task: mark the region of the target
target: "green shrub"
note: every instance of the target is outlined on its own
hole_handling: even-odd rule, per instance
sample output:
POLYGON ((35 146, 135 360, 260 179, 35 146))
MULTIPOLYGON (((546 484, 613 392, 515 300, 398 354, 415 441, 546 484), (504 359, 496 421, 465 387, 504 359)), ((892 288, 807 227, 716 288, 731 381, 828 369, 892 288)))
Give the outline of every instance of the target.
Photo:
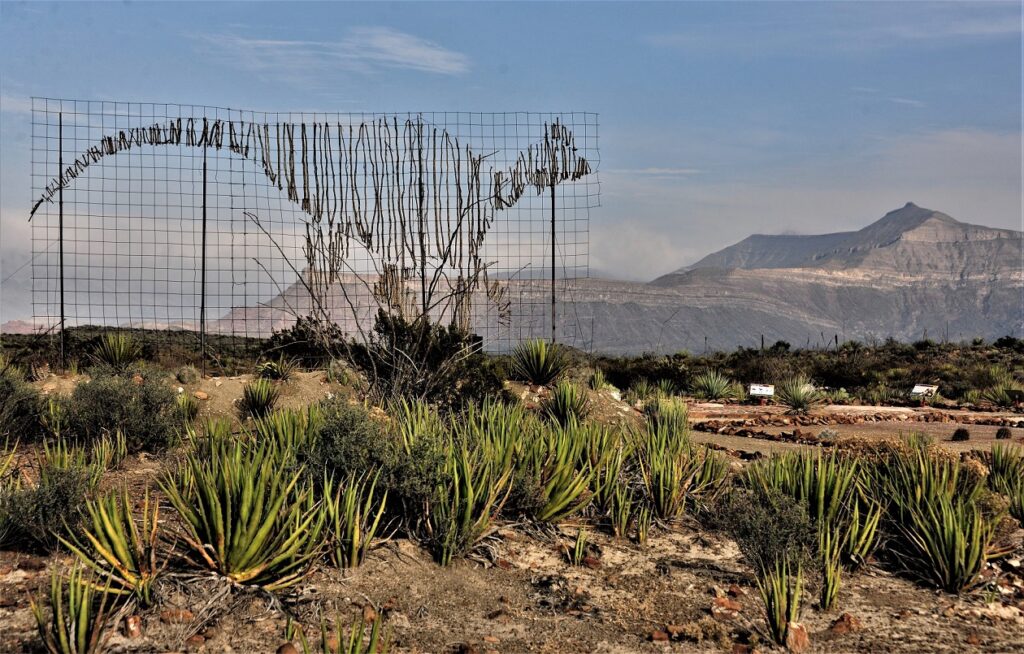
POLYGON ((727 377, 717 370, 709 369, 693 377, 691 384, 691 391, 696 398, 711 401, 734 399, 735 391, 732 381, 727 377))
POLYGON ((92 352, 92 359, 98 366, 107 368, 118 373, 123 373, 141 357, 142 351, 141 345, 129 334, 119 332, 113 333, 108 332, 103 334, 92 352))
POLYGON ((160 451, 174 443, 181 420, 172 389, 158 380, 144 376, 141 385, 129 378, 109 375, 100 375, 87 383, 79 384, 72 393, 65 409, 69 431, 78 438, 87 442, 97 440, 105 434, 122 433, 126 439, 128 451, 160 451))
POLYGON ((585 391, 573 383, 561 381, 552 388, 548 397, 543 401, 541 406, 544 413, 554 423, 565 426, 573 422, 582 422, 590 412, 591 407, 590 402, 585 391))
POLYGON ((200 374, 196 367, 191 365, 187 365, 178 369, 175 376, 178 382, 185 385, 194 384, 200 381, 200 374))
POLYGON ((381 470, 390 471, 395 468, 398 454, 398 444, 393 436, 385 432, 380 423, 373 419, 365 407, 338 398, 323 404, 321 417, 309 457, 309 470, 314 471, 325 471, 336 479, 355 478, 381 470))
POLYGON ((65 532, 76 533, 82 520, 81 510, 91 486, 91 474, 89 469, 79 466, 68 468, 52 468, 35 484, 23 485, 9 490, 3 505, 5 516, 1 521, 7 525, 7 542, 32 550, 47 552, 55 550, 59 543, 59 534, 65 532))
POLYGON ((239 403, 239 410, 242 417, 262 418, 273 411, 280 396, 280 390, 269 380, 260 378, 252 381, 243 388, 242 397, 239 403))
POLYGON ((38 439, 43 434, 42 421, 44 404, 38 391, 30 384, 21 379, 11 369, 0 372, 0 439, 14 438, 25 442, 38 439))
POLYGON ((541 386, 545 386, 555 381, 568 369, 569 363, 562 349, 557 345, 550 345, 542 339, 524 341, 512 351, 512 371, 518 380, 541 386))
POLYGON ((806 505, 779 491, 765 491, 734 488, 713 503, 712 508, 704 517, 710 527, 724 532, 736 541, 744 556, 756 572, 771 570, 777 561, 788 560, 802 565, 810 560, 812 553, 817 546, 817 530, 810 519, 806 505))
POLYGON ((796 376, 780 382, 776 387, 775 397, 778 402, 789 408, 790 412, 797 413, 806 413, 812 408, 822 403, 824 398, 821 392, 815 388, 808 378, 804 376, 796 376))
POLYGON ((324 515, 313 500, 311 490, 301 485, 303 470, 283 474, 280 453, 272 443, 220 439, 212 442, 208 453, 189 452, 177 471, 161 480, 161 488, 180 517, 185 529, 183 539, 195 556, 211 569, 238 584, 258 586, 270 591, 286 588, 300 582, 308 573, 314 560, 322 553, 324 515))

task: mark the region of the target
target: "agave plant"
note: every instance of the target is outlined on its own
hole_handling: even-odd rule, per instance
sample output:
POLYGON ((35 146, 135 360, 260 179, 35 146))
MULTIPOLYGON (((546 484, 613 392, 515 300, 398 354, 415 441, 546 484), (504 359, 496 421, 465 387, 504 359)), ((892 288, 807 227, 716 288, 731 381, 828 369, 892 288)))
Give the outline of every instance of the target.
POLYGON ((586 558, 589 545, 587 530, 581 527, 577 532, 577 534, 572 549, 567 551, 568 558, 570 563, 575 566, 581 566, 586 558))
POLYGON ((712 369, 695 375, 691 381, 691 391, 696 398, 714 401, 733 399, 735 391, 732 381, 720 372, 712 369))
POLYGON ((157 552, 159 541, 159 502, 151 502, 149 492, 145 493, 139 521, 135 519, 127 487, 123 487, 121 494, 111 493, 98 499, 86 502, 87 525, 82 529, 84 538, 60 539, 63 544, 75 554, 84 565, 108 579, 107 592, 133 595, 144 608, 152 605, 152 584, 162 568, 157 564, 157 552))
POLYGON ((198 416, 200 409, 200 404, 198 399, 187 393, 182 393, 176 396, 176 406, 183 423, 190 424, 194 422, 198 416))
POLYGON ((1006 496, 1009 501, 1009 514, 1024 524, 1024 449, 1017 447, 998 444, 993 447, 990 471, 987 480, 990 489, 1006 496))
POLYGON ((627 391, 626 398, 632 405, 638 402, 645 402, 657 396, 657 387, 648 380, 644 378, 640 378, 633 383, 627 391))
POLYGON ((798 375, 782 381, 776 387, 775 397, 780 403, 789 408, 790 413, 805 413, 815 406, 821 404, 824 400, 824 396, 811 382, 806 376, 798 375))
POLYGON ((688 429, 688 405, 677 398, 670 399, 660 398, 655 402, 648 403, 644 407, 644 413, 648 423, 653 429, 662 428, 685 433, 688 429))
POLYGON ((542 410, 552 421, 564 427, 573 422, 582 422, 590 412, 591 406, 585 391, 573 383, 561 381, 552 388, 550 394, 542 403, 542 410))
POLYGON ((655 517, 661 520, 671 520, 682 514, 689 498, 696 500, 709 495, 717 490, 726 476, 727 466, 725 460, 706 447, 697 447, 690 440, 687 432, 681 432, 661 424, 649 425, 634 435, 638 463, 647 501, 655 517))
POLYGON ((493 517, 500 509, 508 494, 512 471, 496 472, 498 467, 482 449, 470 450, 466 444, 457 444, 450 449, 446 465, 447 481, 439 485, 428 506, 424 522, 427 544, 439 564, 448 565, 454 557, 464 554, 471 550, 488 531, 493 517))
POLYGON ((110 367, 116 371, 123 372, 141 356, 141 347, 130 334, 122 333, 108 333, 103 335, 92 354, 92 358, 96 363, 110 367))
POLYGON ((273 383, 266 379, 261 378, 252 381, 244 387, 239 407, 242 417, 261 418, 272 412, 279 398, 280 391, 273 383))
POLYGON ((840 526, 821 526, 818 530, 819 541, 818 548, 822 573, 822 581, 819 602, 821 609, 827 611, 834 607, 841 584, 841 579, 844 539, 840 526))
POLYGON ((258 378, 271 380, 286 381, 290 380, 299 369, 299 364, 295 360, 287 359, 282 355, 278 360, 261 362, 256 367, 255 373, 258 378))
POLYGON ((297 637, 303 654, 312 654, 317 651, 323 654, 386 654, 390 649, 390 637, 384 633, 382 617, 378 616, 370 623, 370 633, 367 639, 364 633, 365 624, 361 617, 355 618, 349 630, 348 636, 344 635, 340 620, 336 622, 333 633, 328 627, 325 621, 321 620, 321 637, 319 650, 313 649, 303 629, 289 620, 285 635, 286 640, 291 641, 297 637))
POLYGON ((270 444, 282 462, 293 461, 298 453, 312 451, 317 438, 319 427, 322 423, 323 414, 319 406, 314 404, 304 410, 282 409, 267 414, 254 420, 252 424, 253 440, 270 444))
POLYGON ((436 409, 426 402, 420 401, 411 401, 404 398, 392 404, 389 413, 395 419, 400 440, 407 455, 412 452, 417 442, 426 437, 432 437, 447 431, 447 426, 436 409))
POLYGON ((790 626, 799 620, 801 609, 803 578, 801 567, 793 564, 783 556, 770 566, 757 571, 756 580, 764 607, 769 636, 777 645, 786 645, 790 626))
POLYGON ((512 370, 518 379, 534 385, 545 386, 557 380, 569 367, 569 362, 562 349, 541 339, 527 340, 515 348, 512 354, 512 370))
POLYGON ((611 384, 608 382, 604 372, 601 368, 595 368, 592 373, 588 383, 591 390, 599 391, 611 388, 611 384))
POLYGON ((300 467, 292 474, 284 474, 275 446, 266 442, 249 443, 219 439, 209 442, 207 453, 190 452, 177 472, 162 479, 159 485, 185 525, 183 539, 205 565, 237 584, 259 586, 270 591, 285 588, 302 580, 321 551, 324 516, 313 500, 310 490, 299 486, 304 473, 300 467))
POLYGON ((66 583, 57 568, 52 572, 49 599, 51 611, 48 616, 34 597, 30 599, 31 609, 43 644, 48 654, 98 654, 104 650, 116 627, 121 610, 114 610, 114 604, 111 600, 112 594, 97 581, 84 576, 81 566, 75 566, 70 572, 66 583))
POLYGON ((600 431, 602 427, 589 427, 570 422, 566 427, 556 426, 546 429, 524 443, 520 461, 516 465, 525 468, 540 482, 542 501, 533 518, 542 522, 556 522, 585 508, 593 498, 590 490, 596 471, 604 467, 612 451, 601 452, 597 463, 592 463, 590 456, 594 431, 600 431))
POLYGON ((333 565, 344 568, 359 566, 363 562, 378 531, 387 501, 387 490, 379 497, 375 497, 379 473, 371 479, 366 477, 348 480, 346 484, 339 484, 335 490, 335 481, 329 477, 325 478, 322 491, 328 538, 328 552, 333 565))

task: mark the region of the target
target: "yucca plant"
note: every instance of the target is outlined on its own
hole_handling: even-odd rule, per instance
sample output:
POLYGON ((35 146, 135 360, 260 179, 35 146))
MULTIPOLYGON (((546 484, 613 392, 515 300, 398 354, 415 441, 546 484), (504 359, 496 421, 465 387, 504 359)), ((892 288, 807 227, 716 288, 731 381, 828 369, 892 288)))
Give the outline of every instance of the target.
POLYGON ((569 362, 562 349, 541 339, 524 341, 512 351, 512 371, 520 381, 524 381, 534 385, 545 386, 557 380, 569 368, 569 362))
POLYGON ((108 332, 103 335, 92 353, 92 358, 96 363, 107 366, 116 371, 123 372, 141 356, 142 348, 131 335, 119 332, 113 333, 108 332))
POLYGON ((676 385, 672 380, 663 378, 658 380, 656 384, 657 394, 660 398, 670 398, 677 394, 678 389, 676 385))
POLYGON ((591 390, 599 391, 607 389, 611 387, 607 379, 603 370, 599 368, 595 368, 591 375, 588 383, 591 390))
POLYGON ((824 402, 824 396, 811 382, 806 376, 798 375, 782 381, 776 387, 775 397, 778 402, 787 407, 791 413, 806 413, 812 408, 824 402))
POLYGON ((798 622, 801 610, 803 578, 801 567, 792 563, 784 557, 780 557, 772 565, 756 571, 756 581, 764 607, 769 639, 780 645, 786 645, 791 624, 798 622))
POLYGON ((253 421, 251 430, 254 441, 269 443, 282 463, 293 461, 299 453, 311 451, 315 446, 319 427, 322 423, 323 415, 319 406, 314 404, 304 409, 281 409, 267 414, 253 421))
POLYGON ((440 484, 429 504, 424 522, 427 544, 437 562, 442 565, 448 565, 455 556, 460 556, 470 551, 489 530, 494 515, 499 512, 508 494, 512 471, 496 472, 498 467, 486 451, 479 449, 471 451, 465 443, 453 446, 449 451, 446 466, 447 481, 440 484))
POLYGON ((140 518, 136 520, 126 486, 119 493, 110 493, 100 498, 85 502, 86 524, 82 529, 83 537, 60 538, 61 542, 76 555, 83 564, 108 580, 107 590, 114 593, 134 596, 143 607, 152 606, 152 584, 162 568, 156 560, 160 538, 159 525, 159 502, 151 501, 148 489, 144 496, 140 518))
POLYGON ((608 512, 614 538, 624 538, 628 532, 634 516, 634 495, 631 487, 625 484, 616 484, 608 512))
POLYGON ((261 418, 272 412, 279 398, 280 391, 272 382, 266 379, 255 379, 244 387, 239 407, 242 417, 261 418))
POLYGON ((989 474, 987 480, 989 488, 995 492, 1005 495, 1009 502, 1009 514, 1020 522, 1024 524, 1024 449, 1019 447, 997 444, 993 447, 989 474))
POLYGON ((387 654, 391 648, 391 637, 384 633, 382 618, 378 615, 372 621, 360 616, 356 617, 348 631, 348 636, 345 636, 340 620, 336 621, 333 633, 325 620, 321 619, 321 646, 318 651, 312 648, 303 628, 290 620, 285 630, 285 640, 291 642, 297 638, 303 654, 311 654, 316 651, 326 654, 387 654), (367 625, 370 627, 370 637, 366 636, 367 625))
POLYGON ((645 378, 640 378, 633 383, 627 391, 626 398, 629 403, 634 404, 638 402, 645 402, 657 396, 657 387, 645 378))
POLYGON ((305 578, 313 561, 322 552, 324 516, 312 498, 310 490, 299 486, 305 472, 300 468, 291 473, 282 472, 280 458, 272 444, 265 442, 250 443, 218 439, 209 443, 209 453, 189 452, 176 474, 163 478, 159 485, 184 523, 183 539, 205 565, 237 584, 258 586, 271 591, 289 587, 305 578))
POLYGON ((198 416, 200 409, 200 403, 198 399, 187 393, 182 393, 177 395, 176 400, 176 406, 183 423, 189 424, 195 421, 198 416))
POLYGON ((819 602, 821 609, 825 611, 831 610, 835 604, 841 584, 844 539, 841 526, 835 525, 823 525, 818 528, 818 552, 821 565, 822 578, 819 602))
POLYGON ((683 513, 688 499, 698 500, 707 497, 719 488, 726 475, 727 467, 725 460, 707 448, 695 446, 689 439, 688 432, 675 430, 664 424, 649 425, 634 435, 638 466, 645 493, 645 498, 655 517, 661 520, 672 520, 683 513))
POLYGON ((646 545, 649 537, 650 530, 653 520, 653 514, 649 506, 643 504, 636 509, 635 519, 636 527, 636 540, 638 545, 646 545))
POLYGON ((89 488, 95 488, 106 470, 103 461, 96 461, 92 451, 88 451, 83 447, 71 444, 64 439, 44 440, 42 450, 36 454, 38 477, 38 485, 47 486, 66 471, 76 471, 81 473, 87 481, 89 488))
POLYGON ((596 465, 592 465, 590 458, 591 429, 571 421, 566 427, 557 425, 543 430, 523 445, 523 450, 517 466, 525 467, 539 482, 542 492, 542 502, 532 517, 541 522, 556 522, 585 508, 593 498, 590 489, 596 469, 603 467, 607 457, 611 456, 612 452, 604 452, 596 465))
POLYGON ((282 355, 278 360, 261 362, 256 367, 255 373, 258 378, 271 380, 286 381, 290 380, 299 369, 299 364, 295 360, 287 359, 282 355))
POLYGON ((404 398, 392 404, 389 413, 395 420, 399 436, 406 454, 410 454, 418 441, 425 437, 432 437, 446 432, 448 427, 436 409, 428 403, 421 401, 411 401, 404 398))
POLYGON ((93 444, 91 454, 91 463, 104 471, 117 468, 123 462, 127 455, 127 442, 123 432, 118 431, 111 435, 106 433, 93 444))
POLYGON ((387 490, 378 499, 376 492, 379 473, 370 478, 366 476, 349 480, 335 489, 335 481, 330 477, 325 477, 322 492, 328 542, 328 552, 332 563, 338 567, 346 568, 359 566, 364 560, 380 527, 387 500, 387 490))
POLYGON ((655 429, 663 427, 670 430, 683 432, 688 430, 688 404, 678 399, 659 398, 657 401, 648 403, 644 406, 644 414, 649 425, 655 429))
POLYGON ((695 375, 691 381, 691 391, 696 398, 714 401, 733 399, 735 391, 732 381, 714 368, 695 375))
POLYGON ((542 410, 549 419, 563 427, 572 422, 582 422, 590 412, 591 405, 585 391, 573 383, 561 381, 552 388, 549 396, 542 402, 542 410))
POLYGON ((567 551, 568 558, 570 563, 575 566, 582 566, 587 555, 589 544, 588 539, 588 535, 585 529, 581 527, 578 531, 571 551, 567 551))
POLYGON ((848 568, 855 570, 864 564, 874 551, 878 540, 878 528, 885 509, 881 504, 871 499, 858 499, 853 502, 853 506, 845 535, 843 539, 843 558, 848 568))
POLYGON ((48 654, 98 654, 104 651, 116 628, 120 611, 114 609, 113 595, 96 580, 84 576, 81 566, 75 566, 71 570, 66 581, 57 568, 52 571, 49 595, 50 611, 48 615, 33 596, 30 600, 31 609, 43 644, 48 654))
POLYGON ((632 444, 618 436, 619 432, 608 431, 617 435, 615 442, 602 447, 592 443, 591 448, 592 453, 604 455, 604 464, 594 468, 591 484, 594 504, 600 512, 610 512, 617 493, 624 487, 628 487, 628 483, 623 477, 623 470, 626 463, 632 454, 632 444))
POLYGON ((974 586, 986 562, 996 555, 994 544, 996 527, 1001 516, 986 516, 977 505, 945 496, 939 496, 929 501, 910 505, 905 512, 907 519, 898 528, 906 547, 900 549, 899 554, 910 572, 923 581, 955 594, 974 586))
POLYGON ((825 454, 820 451, 816 453, 803 452, 774 455, 755 464, 747 470, 746 479, 749 486, 767 492, 780 491, 807 505, 810 517, 815 524, 835 527, 852 500, 858 476, 858 464, 854 459, 833 454, 825 454))

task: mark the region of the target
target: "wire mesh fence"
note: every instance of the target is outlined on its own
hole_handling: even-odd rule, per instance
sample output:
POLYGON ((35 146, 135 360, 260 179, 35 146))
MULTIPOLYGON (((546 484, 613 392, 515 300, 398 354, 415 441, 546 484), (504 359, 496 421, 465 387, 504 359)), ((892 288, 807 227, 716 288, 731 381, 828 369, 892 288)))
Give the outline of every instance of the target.
POLYGON ((589 211, 599 206, 598 120, 594 113, 520 113, 419 112, 398 114, 262 112, 191 105, 32 98, 32 248, 33 312, 37 330, 90 325, 263 338, 315 313, 356 337, 369 328, 378 310, 455 323, 482 336, 486 349, 503 350, 526 338, 541 336, 584 347, 591 327, 573 309, 574 284, 588 276, 589 211))

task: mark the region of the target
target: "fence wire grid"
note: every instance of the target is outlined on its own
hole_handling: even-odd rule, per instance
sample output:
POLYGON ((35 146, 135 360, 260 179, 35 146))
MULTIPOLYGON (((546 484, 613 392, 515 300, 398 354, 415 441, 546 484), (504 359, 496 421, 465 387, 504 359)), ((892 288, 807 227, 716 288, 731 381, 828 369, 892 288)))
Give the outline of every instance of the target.
POLYGON ((456 321, 483 337, 487 350, 504 351, 527 338, 552 337, 552 295, 555 306, 554 336, 561 342, 587 348, 592 326, 573 309, 575 283, 588 276, 589 212, 600 204, 598 117, 593 113, 477 113, 473 112, 347 113, 261 112, 195 105, 57 99, 32 98, 32 285, 35 328, 42 330, 91 325, 265 338, 319 307, 352 336, 369 327, 377 309, 416 304, 435 320, 456 321), (428 283, 433 288, 472 288, 469 302, 427 302, 428 283), (323 280, 309 252, 339 264, 343 274, 323 280), (325 230, 336 239, 326 244, 315 236, 325 230))

